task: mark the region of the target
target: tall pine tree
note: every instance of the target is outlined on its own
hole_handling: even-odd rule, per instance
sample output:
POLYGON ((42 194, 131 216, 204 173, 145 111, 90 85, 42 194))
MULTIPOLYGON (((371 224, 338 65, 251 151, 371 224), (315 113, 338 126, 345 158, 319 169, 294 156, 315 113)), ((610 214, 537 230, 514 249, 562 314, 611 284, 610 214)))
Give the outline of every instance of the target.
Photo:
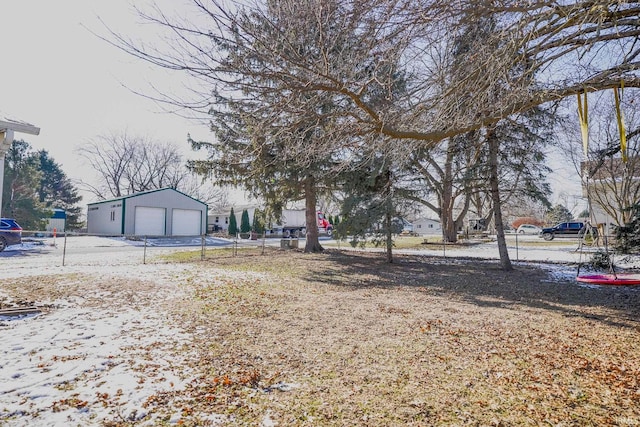
POLYGON ((40 170, 42 175, 38 189, 39 202, 44 203, 48 209, 58 208, 64 210, 66 214, 66 220, 65 229, 70 230, 79 229, 82 225, 80 218, 82 208, 78 204, 82 198, 78 193, 77 189, 63 171, 60 166, 55 160, 51 158, 46 150, 40 150, 36 154, 39 159, 40 165, 40 170))
POLYGON ((44 219, 51 216, 51 212, 44 203, 40 202, 37 191, 42 175, 37 157, 29 153, 30 146, 27 142, 20 140, 13 142, 5 156, 5 171, 2 202, 2 215, 6 217, 14 217, 25 230, 42 230, 44 226, 44 219))
POLYGON ((228 232, 230 236, 236 236, 238 232, 237 220, 235 215, 234 208, 232 207, 230 212, 229 223, 228 232))
POLYGON ((249 233, 251 229, 251 226, 247 209, 243 209, 241 217, 240 232, 243 233, 249 233))
POLYGON ((46 219, 50 217, 54 208, 62 209, 67 213, 66 229, 76 229, 82 225, 80 219, 81 207, 77 205, 81 199, 76 188, 57 163, 51 158, 46 150, 32 151, 30 144, 22 140, 18 140, 13 142, 5 158, 5 174, 4 181, 2 215, 14 217, 25 229, 40 230, 44 229, 46 219))

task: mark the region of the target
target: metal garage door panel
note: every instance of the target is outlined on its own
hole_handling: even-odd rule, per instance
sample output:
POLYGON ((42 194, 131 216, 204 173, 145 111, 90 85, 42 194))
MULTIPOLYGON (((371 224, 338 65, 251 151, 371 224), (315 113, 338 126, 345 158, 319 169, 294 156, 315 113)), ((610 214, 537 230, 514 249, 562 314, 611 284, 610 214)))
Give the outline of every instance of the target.
POLYGON ((177 236, 193 236, 201 234, 201 219, 202 211, 198 210, 173 209, 172 222, 172 235, 177 236))
POLYGON ((135 213, 134 234, 139 235, 156 236, 165 235, 165 220, 166 212, 165 208, 135 206, 135 213))

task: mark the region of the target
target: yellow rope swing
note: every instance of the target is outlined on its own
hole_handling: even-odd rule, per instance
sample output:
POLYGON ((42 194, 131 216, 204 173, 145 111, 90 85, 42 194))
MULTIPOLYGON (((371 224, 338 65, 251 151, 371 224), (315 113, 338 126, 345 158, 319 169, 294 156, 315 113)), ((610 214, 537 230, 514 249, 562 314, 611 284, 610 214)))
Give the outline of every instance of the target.
MULTIPOLYGON (((625 131, 624 116, 621 107, 621 100, 623 96, 624 86, 624 81, 621 81, 620 87, 613 88, 614 94, 616 116, 620 139, 620 149, 623 163, 626 163, 628 159, 627 153, 626 130, 625 131)), ((578 114, 580 123, 583 146, 584 157, 586 158, 588 154, 589 136, 588 121, 588 109, 587 92, 586 90, 582 93, 577 93, 577 100, 578 114)))
MULTIPOLYGON (((624 81, 621 81, 620 87, 613 87, 616 116, 620 139, 620 150, 623 163, 626 163, 628 159, 627 152, 626 133, 623 113, 621 107, 621 100, 623 96, 624 86, 624 81)), ((578 115, 580 124, 583 146, 584 158, 587 160, 589 140, 588 115, 588 107, 587 92, 585 88, 584 93, 577 93, 577 99, 578 115)), ((615 280, 617 280, 617 276, 614 270, 613 261, 611 258, 609 268, 615 280)), ((576 276, 579 281, 580 269, 582 262, 582 251, 580 251, 580 258, 576 276)), ((587 199, 589 207, 589 211, 593 214, 591 207, 591 201, 587 190, 587 199)), ((609 254, 607 238, 604 239, 606 253, 609 254)), ((589 177, 587 175, 587 182, 589 177)))
POLYGON ((588 114, 587 93, 586 89, 583 94, 579 93, 577 95, 577 100, 578 114, 580 125, 582 137, 583 147, 583 151, 585 159, 587 158, 588 150, 588 114))
POLYGON ((624 118, 621 108, 620 103, 623 95, 624 85, 624 81, 621 81, 621 84, 619 88, 618 87, 614 88, 614 94, 616 113, 618 128, 620 136, 620 147, 622 158, 622 160, 625 164, 627 161, 627 154, 626 133, 625 129, 624 118))

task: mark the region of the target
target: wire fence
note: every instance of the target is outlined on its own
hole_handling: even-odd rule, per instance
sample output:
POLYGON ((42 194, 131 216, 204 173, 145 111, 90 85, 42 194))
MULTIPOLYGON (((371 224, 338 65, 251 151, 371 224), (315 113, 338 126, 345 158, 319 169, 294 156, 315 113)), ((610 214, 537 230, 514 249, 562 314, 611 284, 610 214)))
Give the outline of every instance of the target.
POLYGON ((43 248, 42 252, 53 252, 45 249, 56 249, 62 258, 62 266, 66 265, 70 262, 94 262, 92 252, 97 257, 104 253, 126 252, 128 260, 133 263, 138 258, 142 264, 146 264, 155 255, 159 253, 165 254, 171 250, 175 250, 199 253, 200 260, 215 259, 226 257, 266 255, 275 251, 294 249, 302 247, 299 239, 294 237, 286 238, 279 236, 272 236, 251 234, 246 236, 237 235, 233 236, 217 234, 175 236, 155 235, 116 235, 87 233, 72 231, 58 231, 22 230, 22 248, 43 248))
MULTIPOLYGON (((98 263, 118 262, 132 264, 157 263, 159 257, 165 262, 187 260, 221 260, 225 258, 265 256, 281 251, 303 249, 305 241, 294 237, 286 238, 276 235, 259 235, 253 234, 230 236, 221 233, 201 235, 181 236, 123 235, 94 234, 74 231, 58 231, 22 230, 23 242, 33 244, 24 249, 61 257, 61 264, 88 265, 98 263), (167 258, 169 252, 191 252, 181 257, 167 258), (56 250, 47 250, 52 247, 56 250)), ((590 253, 612 251, 611 236, 600 235, 595 238, 588 236, 574 237, 569 240, 565 237, 553 239, 576 245, 571 250, 574 262, 585 262, 590 253)), ((507 243, 512 261, 531 259, 530 250, 539 245, 547 252, 558 242, 546 242, 542 239, 521 236, 513 234, 507 236, 507 243)), ((460 256, 460 247, 442 241, 431 246, 431 250, 439 246, 443 257, 453 257, 460 256)), ((496 257, 497 253, 485 250, 482 255, 488 258, 496 257)), ((338 241, 337 248, 351 248, 347 243, 343 245, 338 241)))

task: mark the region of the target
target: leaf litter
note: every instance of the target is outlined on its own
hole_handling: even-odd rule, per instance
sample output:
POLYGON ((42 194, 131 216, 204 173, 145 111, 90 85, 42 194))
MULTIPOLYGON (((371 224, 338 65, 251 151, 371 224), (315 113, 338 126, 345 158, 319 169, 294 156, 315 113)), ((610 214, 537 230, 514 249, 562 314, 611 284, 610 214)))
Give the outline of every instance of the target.
POLYGON ((74 273, 49 275, 27 274, 3 278, 0 303, 48 305, 50 310, 39 316, 0 321, 0 329, 4 342, 0 372, 0 424, 12 425, 301 425, 640 425, 639 293, 633 288, 578 287, 571 279, 532 265, 518 264, 514 272, 503 273, 494 262, 441 260, 423 256, 399 255, 395 264, 386 264, 379 254, 330 251, 319 255, 274 251, 265 256, 220 257, 201 262, 169 263, 162 261, 144 266, 120 264, 106 268, 74 269, 74 273))

